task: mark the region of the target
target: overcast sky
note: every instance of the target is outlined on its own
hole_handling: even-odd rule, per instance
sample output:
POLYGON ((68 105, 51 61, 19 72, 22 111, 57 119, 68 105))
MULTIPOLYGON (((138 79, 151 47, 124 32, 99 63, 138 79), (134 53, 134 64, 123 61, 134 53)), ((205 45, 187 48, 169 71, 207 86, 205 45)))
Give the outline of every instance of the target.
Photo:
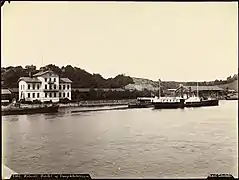
POLYGON ((33 64, 39 67, 49 64, 60 66, 70 65, 79 67, 91 73, 99 73, 106 78, 123 73, 130 76, 148 78, 154 80, 160 79, 165 80, 179 80, 183 81, 224 79, 238 71, 238 12, 237 2, 233 3, 139 3, 133 2, 129 3, 106 3, 100 2, 96 3, 70 2, 11 2, 11 4, 5 3, 2 12, 1 23, 2 27, 1 42, 1 62, 3 67, 19 65, 23 66, 33 64))

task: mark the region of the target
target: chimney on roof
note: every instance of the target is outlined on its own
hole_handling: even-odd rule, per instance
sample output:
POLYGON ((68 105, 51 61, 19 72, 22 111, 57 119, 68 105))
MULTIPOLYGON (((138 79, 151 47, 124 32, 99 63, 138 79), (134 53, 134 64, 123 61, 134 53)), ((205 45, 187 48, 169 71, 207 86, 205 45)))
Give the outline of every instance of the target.
POLYGON ((29 77, 32 78, 33 78, 32 72, 29 72, 29 77))

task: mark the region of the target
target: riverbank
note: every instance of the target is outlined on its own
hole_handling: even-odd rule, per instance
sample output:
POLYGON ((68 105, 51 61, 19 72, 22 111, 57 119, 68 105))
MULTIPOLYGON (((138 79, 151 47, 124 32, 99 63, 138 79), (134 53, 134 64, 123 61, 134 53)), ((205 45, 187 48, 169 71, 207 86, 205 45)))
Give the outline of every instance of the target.
POLYGON ((59 103, 59 107, 61 108, 76 107, 95 107, 110 106, 114 106, 129 105, 127 104, 137 101, 134 99, 128 99, 126 100, 102 100, 82 101, 78 102, 63 104, 64 103, 59 103))

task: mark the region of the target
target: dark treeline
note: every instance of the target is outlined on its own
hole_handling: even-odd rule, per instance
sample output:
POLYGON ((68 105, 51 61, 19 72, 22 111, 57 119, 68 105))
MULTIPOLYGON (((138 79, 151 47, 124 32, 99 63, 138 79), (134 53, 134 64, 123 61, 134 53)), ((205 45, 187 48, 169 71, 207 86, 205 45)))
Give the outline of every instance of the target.
MULTIPOLYGON (((204 86, 211 85, 211 86, 215 85, 219 85, 231 83, 238 79, 238 75, 236 73, 235 75, 227 77, 225 80, 217 80, 217 79, 214 81, 208 81, 198 82, 198 85, 200 86, 204 86)), ((197 82, 183 82, 185 83, 181 83, 189 86, 193 86, 195 85, 196 87, 197 83, 197 82)))
MULTIPOLYGON (((105 79, 99 74, 91 74, 84 70, 78 67, 73 67, 69 65, 61 67, 61 68, 52 64, 48 65, 43 67, 41 67, 38 71, 34 65, 24 67, 18 66, 14 67, 10 66, 5 68, 1 67, 1 75, 3 82, 2 86, 9 88, 17 88, 18 86, 17 82, 20 77, 29 76, 30 73, 34 74, 42 70, 51 70, 57 73, 61 77, 66 77, 73 81, 72 88, 122 88, 129 84, 135 84, 132 78, 128 76, 122 74, 115 76, 117 77, 105 79)), ((227 84, 232 82, 238 79, 238 75, 237 74, 228 77, 224 80, 221 80, 198 82, 199 86, 216 85, 227 84)), ((165 88, 172 89, 176 88, 181 84, 191 86, 196 86, 197 82, 185 82, 167 81, 163 81, 162 84, 165 88)))
MULTIPOLYGON (((75 91, 72 92, 72 99, 77 101, 84 100, 113 100, 130 99, 135 99, 138 97, 151 97, 152 93, 149 90, 145 89, 142 91, 136 91, 138 90, 132 91, 127 90, 123 91, 107 91, 97 90, 91 89, 90 91, 86 93, 82 93, 75 91)), ((155 93, 156 95, 156 92, 155 93)))
POLYGON ((9 66, 11 67, 1 68, 1 75, 3 82, 2 86, 11 88, 15 88, 19 87, 17 82, 20 77, 24 77, 29 76, 30 73, 34 74, 40 71, 41 70, 51 70, 55 72, 61 77, 66 77, 70 79, 73 83, 72 84, 72 88, 121 88, 127 85, 128 84, 132 84, 134 83, 132 78, 128 76, 121 75, 117 75, 117 76, 113 78, 105 79, 99 74, 91 74, 82 69, 77 67, 73 67, 69 65, 61 67, 61 68, 52 64, 49 64, 49 65, 42 67, 38 70, 37 71, 36 66, 30 65, 32 66, 27 66, 24 68, 20 66, 15 67, 9 66))
MULTIPOLYGON (((198 82, 198 85, 201 86, 211 86, 227 84, 234 82, 236 80, 238 80, 238 74, 235 74, 235 75, 227 77, 225 80, 217 80, 217 79, 214 81, 208 81, 198 82)), ((186 86, 197 86, 197 82, 184 82, 168 81, 164 81, 163 80, 162 85, 165 87, 169 89, 173 89, 178 88, 180 84, 182 84, 186 86)))

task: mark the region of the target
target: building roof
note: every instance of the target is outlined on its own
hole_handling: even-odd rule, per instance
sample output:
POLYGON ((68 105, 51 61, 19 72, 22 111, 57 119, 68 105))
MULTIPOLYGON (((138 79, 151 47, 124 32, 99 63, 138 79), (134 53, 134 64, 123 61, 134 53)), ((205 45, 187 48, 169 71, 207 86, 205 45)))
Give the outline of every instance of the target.
POLYGON ((72 81, 70 79, 66 78, 60 78, 60 83, 72 83, 72 81))
POLYGON ((19 78, 18 82, 22 80, 26 82, 35 83, 40 83, 42 82, 38 79, 34 77, 33 78, 29 77, 23 77, 19 78))
POLYGON ((35 77, 40 76, 47 73, 52 73, 56 74, 56 73, 50 70, 46 70, 48 71, 41 71, 33 75, 35 77))
MULTIPOLYGON (((212 90, 217 91, 223 91, 223 88, 221 88, 217 86, 198 86, 198 91, 212 90)), ((191 87, 191 91, 197 91, 197 86, 196 86, 183 86, 189 90, 190 87, 191 87)))
POLYGON ((10 94, 12 93, 8 90, 10 89, 1 89, 1 94, 7 95, 5 94, 10 94))
POLYGON ((18 93, 19 92, 19 88, 9 88, 10 92, 14 93, 18 93))

